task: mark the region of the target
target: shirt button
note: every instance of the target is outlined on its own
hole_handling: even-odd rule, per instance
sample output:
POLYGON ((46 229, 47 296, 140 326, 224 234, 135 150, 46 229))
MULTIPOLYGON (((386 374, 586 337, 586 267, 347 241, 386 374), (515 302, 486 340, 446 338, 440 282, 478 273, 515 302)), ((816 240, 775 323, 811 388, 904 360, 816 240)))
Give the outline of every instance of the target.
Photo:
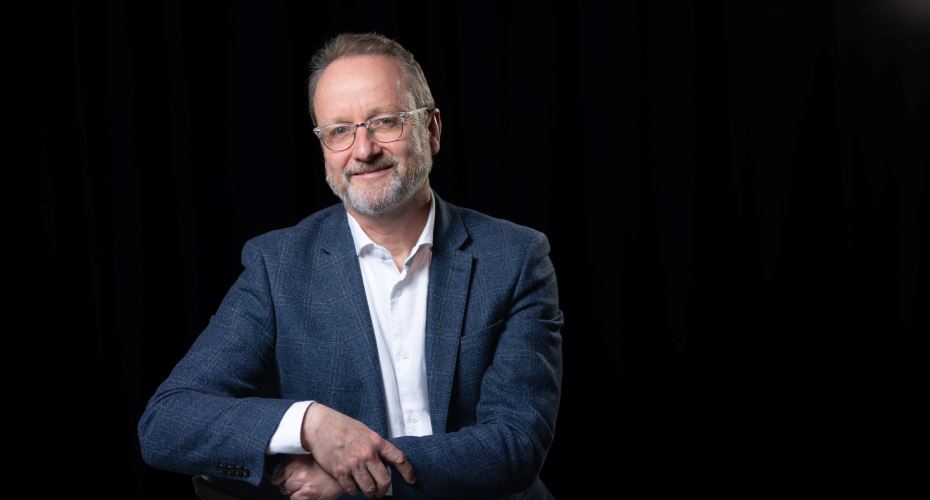
POLYGON ((413 415, 411 415, 410 420, 412 423, 416 423, 418 422, 418 418, 414 413, 413 415))
POLYGON ((402 350, 400 354, 401 358, 403 359, 407 359, 409 358, 409 354, 407 351, 403 350, 402 350))

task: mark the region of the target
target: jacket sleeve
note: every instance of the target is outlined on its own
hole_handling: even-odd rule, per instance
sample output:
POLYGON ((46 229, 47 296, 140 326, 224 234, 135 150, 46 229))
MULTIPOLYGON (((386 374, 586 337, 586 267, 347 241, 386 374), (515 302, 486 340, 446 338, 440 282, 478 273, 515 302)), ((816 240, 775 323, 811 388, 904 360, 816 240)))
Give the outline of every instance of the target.
POLYGON ((418 480, 415 485, 408 485, 394 469, 392 482, 395 494, 402 498, 487 498, 514 494, 528 489, 537 478, 553 438, 560 396, 562 370, 560 329, 563 321, 559 308, 555 273, 549 257, 549 245, 544 235, 537 233, 537 237, 528 248, 512 300, 508 318, 500 335, 493 359, 482 379, 475 424, 452 432, 420 437, 402 437, 391 440, 405 453, 417 472, 418 480))
POLYGON ((246 243, 241 254, 244 270, 223 300, 217 312, 187 353, 153 395, 139 421, 138 430, 143 459, 153 467, 188 474, 203 474, 241 480, 257 485, 274 464, 266 463, 265 449, 280 420, 293 401, 261 397, 273 394, 275 376, 275 320, 268 267, 258 245, 253 240, 246 243))

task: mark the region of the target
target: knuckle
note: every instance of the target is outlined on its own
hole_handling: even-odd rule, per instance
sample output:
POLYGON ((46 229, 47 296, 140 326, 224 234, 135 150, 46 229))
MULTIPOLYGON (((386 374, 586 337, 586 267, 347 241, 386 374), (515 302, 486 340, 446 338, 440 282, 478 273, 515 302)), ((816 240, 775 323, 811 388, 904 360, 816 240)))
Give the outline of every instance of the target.
POLYGON ((386 444, 388 445, 383 447, 382 452, 385 456, 389 457, 394 460, 396 460, 400 457, 403 457, 403 452, 389 443, 386 444))

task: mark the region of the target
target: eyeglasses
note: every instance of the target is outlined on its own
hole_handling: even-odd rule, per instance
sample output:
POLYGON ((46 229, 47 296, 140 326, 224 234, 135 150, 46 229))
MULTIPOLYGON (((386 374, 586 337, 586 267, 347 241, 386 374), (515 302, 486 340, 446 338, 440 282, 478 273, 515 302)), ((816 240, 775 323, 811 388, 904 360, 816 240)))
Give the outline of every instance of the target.
POLYGON ((358 127, 363 126, 368 130, 369 137, 380 143, 388 143, 398 141, 403 135, 404 124, 411 115, 423 111, 429 111, 433 109, 425 107, 409 111, 382 114, 371 118, 361 123, 356 124, 346 123, 338 123, 314 128, 313 132, 327 148, 335 152, 341 152, 351 147, 354 143, 358 127))

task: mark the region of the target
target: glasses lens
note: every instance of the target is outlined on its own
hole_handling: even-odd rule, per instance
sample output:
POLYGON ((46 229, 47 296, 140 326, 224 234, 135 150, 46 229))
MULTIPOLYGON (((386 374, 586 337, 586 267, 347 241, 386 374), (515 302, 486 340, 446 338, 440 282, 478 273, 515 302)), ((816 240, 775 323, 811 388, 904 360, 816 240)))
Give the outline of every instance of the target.
MULTIPOLYGON (((384 143, 398 141, 403 133, 403 126, 404 120, 401 113, 383 115, 371 118, 365 125, 368 132, 375 141, 384 143)), ((350 124, 334 124, 320 129, 320 138, 327 147, 334 151, 342 151, 351 147, 354 141, 357 126, 350 124)))
POLYGON ((403 128, 403 121, 399 115, 395 114, 374 117, 368 128, 374 139, 379 142, 392 142, 398 140, 402 134, 403 128))
POLYGON ((353 126, 346 124, 335 124, 322 129, 321 138, 326 146, 337 151, 346 149, 352 144, 354 136, 353 126))

